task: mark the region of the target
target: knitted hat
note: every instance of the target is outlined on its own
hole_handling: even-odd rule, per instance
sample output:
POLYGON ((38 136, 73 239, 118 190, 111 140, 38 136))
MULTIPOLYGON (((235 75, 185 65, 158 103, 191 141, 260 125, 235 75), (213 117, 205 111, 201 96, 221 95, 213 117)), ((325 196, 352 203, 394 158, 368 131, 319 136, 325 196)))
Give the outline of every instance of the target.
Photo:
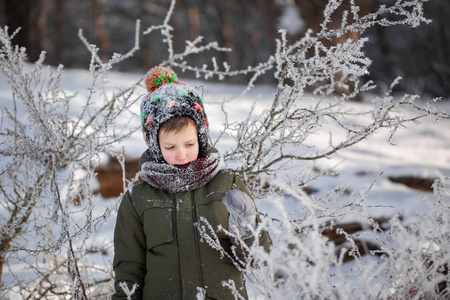
POLYGON ((141 117, 141 122, 145 141, 152 157, 155 161, 161 163, 165 162, 160 149, 158 138, 159 129, 162 124, 172 118, 182 116, 191 118, 197 126, 199 149, 199 157, 206 156, 209 146, 208 140, 209 136, 208 123, 204 108, 202 99, 196 92, 196 91, 183 83, 177 81, 176 75, 169 67, 153 67, 147 74, 146 79, 146 86, 149 93, 143 100, 140 107, 141 117))

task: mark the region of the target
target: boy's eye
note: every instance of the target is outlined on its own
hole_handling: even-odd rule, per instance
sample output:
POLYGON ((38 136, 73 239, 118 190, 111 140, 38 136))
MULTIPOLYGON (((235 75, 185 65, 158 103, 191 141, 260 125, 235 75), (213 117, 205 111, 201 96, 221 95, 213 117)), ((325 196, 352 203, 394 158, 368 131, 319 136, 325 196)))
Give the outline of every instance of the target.
POLYGON ((172 146, 170 147, 165 147, 165 150, 171 150, 175 148, 172 146))

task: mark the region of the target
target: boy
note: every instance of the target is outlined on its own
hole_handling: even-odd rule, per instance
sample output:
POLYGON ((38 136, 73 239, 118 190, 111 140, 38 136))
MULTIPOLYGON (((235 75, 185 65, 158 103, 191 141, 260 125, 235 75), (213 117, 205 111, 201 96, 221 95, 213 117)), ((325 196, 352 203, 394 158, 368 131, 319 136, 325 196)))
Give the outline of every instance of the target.
MULTIPOLYGON (((112 299, 127 299, 122 287, 124 282, 130 291, 135 282, 138 286, 131 299, 195 299, 199 290, 203 290, 207 299, 236 299, 229 290, 222 286, 222 282, 232 279, 242 297, 246 299, 247 295, 241 272, 235 267, 230 259, 226 257, 221 258, 221 254, 206 243, 202 242, 196 225, 203 216, 216 230, 218 225, 240 235, 248 244, 254 240, 249 226, 256 227, 257 213, 253 200, 248 196, 248 190, 239 178, 230 171, 221 170, 222 162, 218 152, 209 146, 208 123, 201 98, 193 89, 176 81, 176 75, 169 68, 155 67, 148 73, 146 83, 149 94, 141 103, 141 120, 145 141, 148 148, 140 160, 141 169, 140 175, 144 182, 137 184, 125 193, 119 208, 114 236, 115 254, 113 265, 115 273, 115 293, 112 299)), ((232 256, 233 240, 222 232, 217 232, 222 247, 232 256)), ((267 247, 270 242, 266 232, 259 237, 261 243, 267 247)))

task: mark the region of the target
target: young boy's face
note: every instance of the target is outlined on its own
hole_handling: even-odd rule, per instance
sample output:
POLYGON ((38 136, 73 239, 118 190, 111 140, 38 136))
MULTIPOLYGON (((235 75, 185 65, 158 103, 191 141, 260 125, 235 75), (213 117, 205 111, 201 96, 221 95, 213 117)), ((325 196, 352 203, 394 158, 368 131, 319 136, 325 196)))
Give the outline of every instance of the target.
POLYGON ((199 152, 199 145, 198 140, 197 129, 195 125, 190 122, 185 126, 178 132, 174 131, 161 130, 159 133, 159 143, 162 155, 166 162, 173 165, 179 165, 188 163, 197 159, 199 152))

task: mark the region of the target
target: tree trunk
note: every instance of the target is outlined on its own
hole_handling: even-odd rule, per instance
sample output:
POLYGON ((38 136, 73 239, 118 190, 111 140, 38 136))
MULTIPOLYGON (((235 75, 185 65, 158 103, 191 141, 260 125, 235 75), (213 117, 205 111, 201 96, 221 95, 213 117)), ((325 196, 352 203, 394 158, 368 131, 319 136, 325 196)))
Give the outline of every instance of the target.
POLYGON ((37 60, 41 51, 36 44, 38 40, 36 36, 36 31, 34 28, 36 24, 36 5, 35 1, 27 0, 10 0, 8 1, 2 1, 4 10, 4 24, 9 27, 10 33, 21 27, 20 32, 16 35, 15 40, 16 45, 27 48, 27 54, 31 61, 37 60))
POLYGON ((102 4, 100 0, 92 0, 91 3, 93 15, 94 28, 95 36, 99 39, 100 57, 104 61, 109 59, 109 54, 110 42, 108 33, 105 24, 105 20, 104 9, 102 4))
POLYGON ((191 5, 186 10, 187 16, 189 23, 189 36, 190 40, 194 40, 196 38, 201 35, 200 32, 200 19, 198 10, 195 6, 191 5))
POLYGON ((3 27, 6 25, 5 20, 5 14, 4 1, 0 2, 0 26, 3 27))
POLYGON ((280 14, 279 9, 273 0, 269 1, 263 0, 257 0, 255 3, 256 9, 260 14, 260 19, 262 19, 263 24, 267 42, 270 46, 270 53, 274 53, 276 46, 276 41, 279 37, 277 30, 277 24, 280 14))
POLYGON ((64 10, 64 0, 55 0, 55 24, 56 32, 55 47, 57 59, 60 63, 66 64, 67 55, 66 40, 66 26, 65 19, 66 21, 64 10))
POLYGON ((38 1, 36 6, 37 14, 36 20, 37 38, 42 49, 40 49, 52 53, 54 52, 54 45, 53 40, 49 33, 48 14, 49 16, 50 3, 46 1, 38 1))
MULTIPOLYGON (((153 52, 150 43, 150 39, 148 36, 144 36, 140 35, 140 39, 141 51, 140 55, 142 63, 140 64, 146 69, 152 68, 152 62, 155 60, 153 56, 153 52)), ((142 28, 147 28, 152 24, 147 23, 149 18, 148 16, 159 11, 159 7, 145 0, 140 0, 139 3, 140 7, 138 16, 140 20, 142 20, 141 24, 142 28)))

